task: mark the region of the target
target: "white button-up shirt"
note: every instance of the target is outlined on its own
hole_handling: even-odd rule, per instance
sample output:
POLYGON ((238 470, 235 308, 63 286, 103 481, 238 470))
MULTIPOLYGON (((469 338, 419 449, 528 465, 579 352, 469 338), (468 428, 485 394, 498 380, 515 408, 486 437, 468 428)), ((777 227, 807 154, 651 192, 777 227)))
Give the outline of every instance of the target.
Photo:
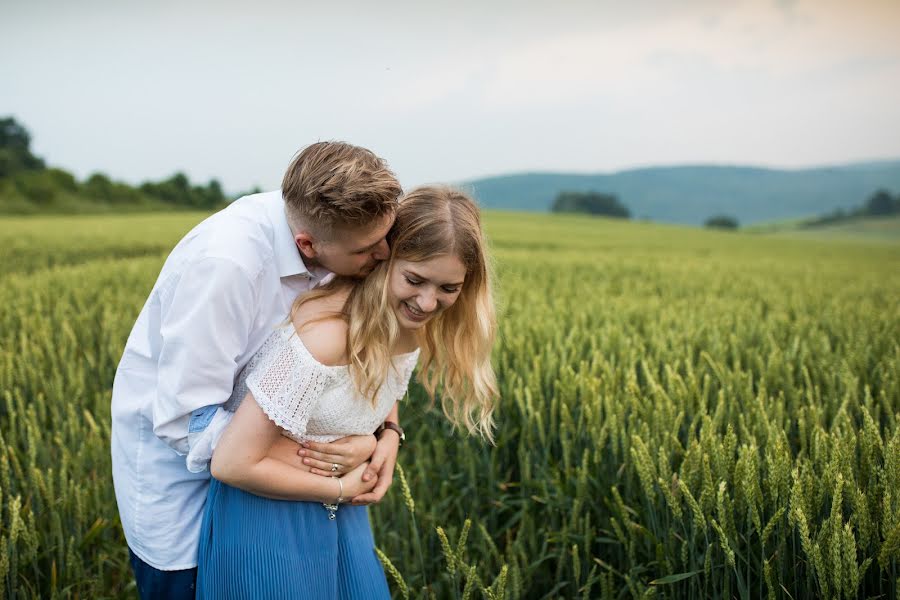
POLYGON ((199 224, 182 239, 168 257, 126 343, 113 385, 111 447, 114 484, 122 525, 129 546, 143 561, 160 570, 178 570, 196 567, 200 525, 208 487, 209 472, 192 473, 187 470, 184 456, 190 450, 189 433, 203 429, 217 406, 228 400, 239 372, 278 325, 286 319, 295 296, 314 287, 320 279, 306 268, 296 247, 286 219, 281 191, 246 196, 199 224))

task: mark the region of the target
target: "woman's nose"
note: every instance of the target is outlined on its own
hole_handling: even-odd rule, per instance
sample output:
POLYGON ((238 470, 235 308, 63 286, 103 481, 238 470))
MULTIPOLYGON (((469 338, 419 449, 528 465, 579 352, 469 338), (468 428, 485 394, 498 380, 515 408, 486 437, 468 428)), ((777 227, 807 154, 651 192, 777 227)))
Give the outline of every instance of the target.
POLYGON ((436 309, 437 303, 436 295, 430 291, 426 291, 421 293, 418 299, 419 309, 425 312, 430 312, 436 309))

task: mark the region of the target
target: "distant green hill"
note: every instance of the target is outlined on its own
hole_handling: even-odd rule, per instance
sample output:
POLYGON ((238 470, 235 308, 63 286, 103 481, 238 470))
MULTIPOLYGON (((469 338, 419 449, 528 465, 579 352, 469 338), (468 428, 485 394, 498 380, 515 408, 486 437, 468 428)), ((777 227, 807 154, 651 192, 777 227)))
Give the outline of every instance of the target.
POLYGON ((643 168, 608 174, 529 173, 485 178, 466 182, 485 208, 531 211, 548 211, 559 191, 595 191, 615 194, 637 219, 644 217, 657 221, 688 224, 700 224, 713 214, 733 215, 743 224, 781 220, 822 214, 838 208, 850 209, 861 205, 879 187, 900 193, 900 160, 888 160, 800 170, 783 170, 736 166, 684 166, 643 168))
MULTIPOLYGON (((767 232, 789 237, 827 240, 836 239, 859 241, 886 242, 900 242, 900 215, 879 218, 865 217, 852 218, 838 223, 812 227, 791 226, 787 224, 779 228, 772 228, 767 232)), ((766 233, 766 229, 760 229, 759 233, 766 233)))

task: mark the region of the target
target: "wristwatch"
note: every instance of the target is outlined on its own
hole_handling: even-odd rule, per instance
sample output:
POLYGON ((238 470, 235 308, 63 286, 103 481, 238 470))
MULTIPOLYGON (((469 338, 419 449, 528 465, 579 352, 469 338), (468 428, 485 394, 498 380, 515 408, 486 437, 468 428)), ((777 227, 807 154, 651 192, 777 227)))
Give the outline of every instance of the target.
POLYGON ((390 421, 386 421, 381 425, 379 426, 375 433, 376 437, 380 439, 380 434, 386 429, 391 429, 398 433, 400 442, 400 446, 402 446, 405 439, 405 434, 403 430, 397 423, 390 421))

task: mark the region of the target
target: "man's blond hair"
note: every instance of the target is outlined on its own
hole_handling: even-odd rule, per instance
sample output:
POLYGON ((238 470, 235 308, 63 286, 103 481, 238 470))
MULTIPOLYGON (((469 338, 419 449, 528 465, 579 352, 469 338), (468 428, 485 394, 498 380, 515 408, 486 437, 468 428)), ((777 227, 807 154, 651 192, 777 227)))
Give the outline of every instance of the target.
POLYGON ((369 150, 343 142, 328 141, 315 143, 301 150, 293 159, 285 174, 282 185, 282 193, 291 222, 318 235, 327 237, 335 227, 359 227, 375 222, 382 217, 395 213, 402 190, 398 181, 385 162, 369 150))

